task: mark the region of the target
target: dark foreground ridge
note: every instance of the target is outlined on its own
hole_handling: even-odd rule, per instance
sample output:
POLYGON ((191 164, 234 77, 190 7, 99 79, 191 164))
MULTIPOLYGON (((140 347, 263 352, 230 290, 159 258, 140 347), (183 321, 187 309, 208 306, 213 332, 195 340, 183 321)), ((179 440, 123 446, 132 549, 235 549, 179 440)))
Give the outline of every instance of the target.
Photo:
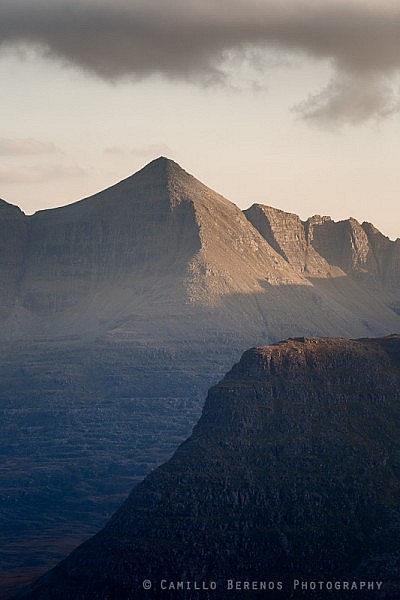
POLYGON ((139 483, 105 528, 32 586, 22 597, 32 600, 196 598, 341 598, 400 598, 400 335, 382 338, 354 340, 313 338, 299 338, 248 350, 219 384, 210 389, 203 413, 190 438, 179 447, 172 458, 139 483), (329 589, 336 582, 337 591, 329 589))

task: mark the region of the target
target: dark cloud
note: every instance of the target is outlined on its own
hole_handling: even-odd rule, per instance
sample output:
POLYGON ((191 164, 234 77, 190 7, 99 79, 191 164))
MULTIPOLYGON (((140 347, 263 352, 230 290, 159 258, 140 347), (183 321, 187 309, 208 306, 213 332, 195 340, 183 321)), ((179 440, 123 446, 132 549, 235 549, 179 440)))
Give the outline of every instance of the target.
POLYGON ((400 98, 398 92, 390 86, 386 78, 375 74, 340 74, 323 90, 318 94, 310 95, 308 99, 302 102, 293 109, 309 121, 324 121, 328 124, 335 123, 338 119, 353 124, 373 118, 379 120, 400 112, 400 98))
POLYGON ((156 74, 204 83, 223 82, 226 77, 223 60, 234 53, 241 54, 249 48, 278 49, 330 60, 339 77, 325 90, 304 104, 305 115, 330 119, 362 120, 386 115, 398 109, 397 96, 387 97, 387 80, 400 71, 400 7, 390 0, 372 2, 368 0, 286 0, 282 2, 271 0, 159 0, 80 0, 21 0, 12 2, 3 0, 0 7, 0 44, 33 44, 40 48, 43 53, 111 80, 127 77, 141 78, 156 74), (361 85, 356 91, 355 80, 361 85))

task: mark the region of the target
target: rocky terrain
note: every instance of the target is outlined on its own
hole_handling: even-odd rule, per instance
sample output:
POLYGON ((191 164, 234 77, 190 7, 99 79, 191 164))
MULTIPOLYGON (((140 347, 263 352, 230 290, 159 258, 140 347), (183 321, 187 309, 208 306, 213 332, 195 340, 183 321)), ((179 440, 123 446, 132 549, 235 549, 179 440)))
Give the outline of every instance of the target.
POLYGON ((3 456, 0 484, 1 530, 0 539, 0 592, 1 596, 57 561, 81 541, 99 529, 137 481, 170 456, 180 442, 188 436, 201 411, 205 394, 246 348, 291 336, 314 335, 353 337, 386 335, 400 330, 400 241, 390 241, 371 225, 350 220, 336 223, 326 217, 313 217, 304 223, 297 216, 257 204, 244 212, 166 158, 159 158, 131 177, 91 197, 67 206, 26 216, 16 207, 0 200, 0 443, 3 456))
POLYGON ((41 211, 29 217, 3 201, 0 206, 2 288, 0 302, 3 338, 9 342, 80 339, 91 340, 100 336, 117 339, 134 338, 142 342, 187 339, 188 332, 193 340, 207 333, 207 328, 231 333, 235 339, 253 337, 260 334, 269 339, 279 337, 281 330, 295 327, 303 332, 313 329, 328 335, 333 332, 365 334, 395 329, 400 321, 395 309, 400 285, 400 239, 393 243, 369 224, 360 225, 355 219, 336 223, 328 217, 314 216, 304 223, 296 216, 270 207, 255 204, 245 212, 192 177, 171 160, 160 158, 131 177, 92 197, 61 208, 41 211))
POLYGON ((123 600, 142 598, 299 598, 400 598, 400 335, 376 339, 345 340, 341 339, 299 338, 249 350, 219 384, 210 389, 202 415, 190 438, 180 446, 171 459, 140 482, 102 531, 89 540, 21 596, 31 600, 60 600, 113 598, 123 600), (268 592, 245 592, 244 582, 268 582, 272 586, 268 592), (374 582, 374 589, 343 592, 343 583, 374 582), (294 581, 323 583, 316 592, 297 589, 294 581), (329 590, 329 581, 341 584, 341 592, 329 590), (230 581, 241 582, 237 591, 229 589, 230 581), (176 583, 184 581, 184 589, 177 593, 176 583), (147 579, 152 590, 142 589, 147 579))

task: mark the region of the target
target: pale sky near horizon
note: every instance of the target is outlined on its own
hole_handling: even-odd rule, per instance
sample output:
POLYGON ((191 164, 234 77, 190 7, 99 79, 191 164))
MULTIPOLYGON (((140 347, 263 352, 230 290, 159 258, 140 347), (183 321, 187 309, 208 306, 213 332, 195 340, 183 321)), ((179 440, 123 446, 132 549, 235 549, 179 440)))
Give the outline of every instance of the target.
POLYGON ((390 0, 373 3, 366 0, 288 0, 284 4, 271 0, 186 1, 120 0, 108 5, 104 0, 21 0, 13 3, 3 0, 0 9, 0 96, 2 111, 0 135, 0 197, 29 213, 79 200, 128 176, 156 157, 164 155, 244 209, 257 201, 306 217, 326 213, 336 220, 351 217, 371 222, 392 239, 400 236, 399 200, 400 196, 400 7, 390 0))

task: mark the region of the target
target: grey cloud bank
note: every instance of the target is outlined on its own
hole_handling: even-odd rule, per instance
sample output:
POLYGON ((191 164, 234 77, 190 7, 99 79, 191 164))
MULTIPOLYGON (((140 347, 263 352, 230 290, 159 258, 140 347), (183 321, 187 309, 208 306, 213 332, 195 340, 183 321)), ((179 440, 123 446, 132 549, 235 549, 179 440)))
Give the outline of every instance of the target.
POLYGON ((398 96, 390 80, 400 71, 400 7, 391 2, 372 3, 360 0, 338 1, 288 0, 284 3, 268 0, 221 0, 217 3, 205 0, 186 2, 175 0, 161 3, 155 0, 127 2, 121 0, 108 4, 100 0, 84 0, 78 3, 71 0, 22 0, 17 4, 6 1, 0 5, 0 44, 6 47, 21 44, 35 45, 44 54, 111 80, 127 77, 141 78, 157 74, 173 79, 191 80, 205 85, 225 81, 224 58, 233 52, 240 55, 250 47, 289 51, 311 57, 331 61, 335 73, 333 82, 323 91, 309 98, 299 109, 306 117, 333 120, 362 121, 372 117, 381 118, 399 110, 398 96))

